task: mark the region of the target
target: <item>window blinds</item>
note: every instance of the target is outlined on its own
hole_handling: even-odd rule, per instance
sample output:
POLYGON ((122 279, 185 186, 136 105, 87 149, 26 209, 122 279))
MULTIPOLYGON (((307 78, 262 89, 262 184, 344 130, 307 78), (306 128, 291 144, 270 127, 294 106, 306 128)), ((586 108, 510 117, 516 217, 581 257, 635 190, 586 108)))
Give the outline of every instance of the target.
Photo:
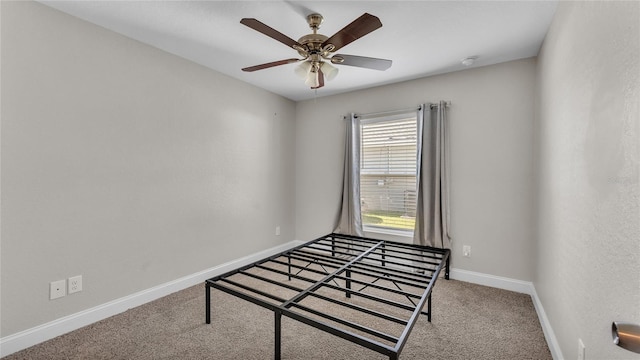
POLYGON ((413 113, 387 120, 383 119, 369 120, 363 120, 361 126, 361 160, 360 183, 362 217, 365 226, 409 231, 413 231, 415 222, 416 200, 417 123, 415 114, 413 113))

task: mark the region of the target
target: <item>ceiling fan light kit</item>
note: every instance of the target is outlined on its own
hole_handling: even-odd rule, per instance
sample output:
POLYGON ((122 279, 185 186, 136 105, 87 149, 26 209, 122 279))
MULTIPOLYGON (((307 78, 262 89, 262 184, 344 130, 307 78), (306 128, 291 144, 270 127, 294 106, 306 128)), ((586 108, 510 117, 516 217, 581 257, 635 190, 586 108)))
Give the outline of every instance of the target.
POLYGON ((321 65, 321 69, 327 80, 331 81, 332 80, 336 77, 339 71, 339 69, 332 65, 331 62, 323 62, 321 65))
POLYGON ((333 64, 359 67, 378 70, 386 70, 392 65, 391 60, 341 54, 332 54, 337 50, 383 26, 378 17, 366 13, 330 37, 317 33, 323 21, 322 15, 315 13, 307 16, 307 22, 313 33, 302 36, 296 41, 253 18, 243 18, 240 23, 264 34, 296 50, 301 57, 276 61, 241 69, 249 72, 292 63, 301 62, 294 70, 295 74, 301 78, 305 79, 305 84, 312 89, 317 89, 324 86, 324 79, 331 80, 336 77, 338 70, 333 64))
POLYGON ((306 79, 307 75, 308 75, 311 68, 311 63, 306 61, 301 63, 295 67, 294 72, 296 75, 302 79, 306 79))

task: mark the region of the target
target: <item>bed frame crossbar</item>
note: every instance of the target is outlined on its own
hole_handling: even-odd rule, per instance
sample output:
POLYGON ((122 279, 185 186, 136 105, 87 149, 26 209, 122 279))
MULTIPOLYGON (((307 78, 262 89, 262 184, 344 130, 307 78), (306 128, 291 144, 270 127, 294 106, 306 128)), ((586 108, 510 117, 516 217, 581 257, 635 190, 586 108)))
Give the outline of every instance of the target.
POLYGON ((427 315, 427 320, 431 322, 431 294, 436 281, 443 270, 445 279, 449 278, 450 250, 337 234, 329 234, 291 249, 209 279, 205 281, 205 322, 211 324, 211 287, 273 311, 275 336, 274 359, 281 360, 281 319, 283 315, 388 356, 392 360, 397 360, 415 323, 421 314, 427 315), (382 329, 375 329, 330 313, 332 309, 353 309, 355 318, 366 316, 384 320, 395 324, 396 333, 388 333, 382 329), (335 305, 339 308, 318 307, 318 302, 335 305), (344 299, 339 298, 336 293, 343 293, 344 299), (352 297, 363 299, 356 302, 352 297))

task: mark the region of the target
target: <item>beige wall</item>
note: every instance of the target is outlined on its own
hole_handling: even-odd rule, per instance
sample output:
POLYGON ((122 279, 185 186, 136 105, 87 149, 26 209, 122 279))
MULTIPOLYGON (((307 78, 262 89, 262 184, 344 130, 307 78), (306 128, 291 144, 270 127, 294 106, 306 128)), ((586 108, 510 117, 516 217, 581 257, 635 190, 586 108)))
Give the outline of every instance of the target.
POLYGON ((538 119, 536 123, 536 177, 539 184, 537 237, 538 251, 534 284, 566 359, 577 359, 578 338, 585 342, 587 359, 640 359, 640 355, 615 347, 611 340, 611 322, 615 320, 640 323, 640 189, 639 185, 640 137, 640 62, 640 2, 561 2, 538 59, 538 119))
POLYGON ((451 143, 451 208, 453 245, 454 249, 452 267, 523 280, 533 280, 532 199, 533 192, 532 165, 532 132, 534 112, 535 59, 525 59, 506 63, 426 78, 334 96, 299 102, 296 109, 296 238, 309 239, 330 232, 335 224, 339 207, 342 182, 345 122, 342 117, 350 112, 365 113, 410 108, 426 101, 451 100, 450 117, 451 143), (462 258, 461 249, 463 244, 472 246, 472 258, 462 258))
POLYGON ((222 75, 185 60, 34 2, 2 2, 2 81, 2 172, 1 337, 185 276, 294 239, 294 175, 294 102, 222 75), (50 302, 48 282, 82 274, 84 291, 50 302), (275 226, 281 225, 282 236, 274 236, 275 226))

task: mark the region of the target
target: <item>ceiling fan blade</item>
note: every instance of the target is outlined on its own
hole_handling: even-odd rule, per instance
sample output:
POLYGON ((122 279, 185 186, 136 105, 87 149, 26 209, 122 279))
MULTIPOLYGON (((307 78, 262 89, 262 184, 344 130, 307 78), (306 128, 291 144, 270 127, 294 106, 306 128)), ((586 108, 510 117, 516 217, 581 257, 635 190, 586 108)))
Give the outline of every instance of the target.
POLYGON ((332 57, 332 63, 339 65, 345 65, 365 68, 379 70, 383 71, 388 69, 392 64, 391 60, 350 55, 342 54, 337 54, 332 57), (343 61, 339 61, 339 59, 343 59, 343 61))
POLYGON ((263 23, 253 18, 243 18, 240 23, 247 26, 288 46, 293 47, 294 45, 301 46, 301 44, 295 40, 285 35, 263 23))
POLYGON ((320 88, 324 86, 324 75, 321 69, 318 69, 318 81, 319 85, 316 87, 311 87, 311 89, 316 89, 320 88))
POLYGON ((331 51, 335 51, 358 39, 383 26, 378 17, 365 13, 322 43, 323 48, 330 43, 336 47, 331 51))
POLYGON ((244 68, 243 67, 242 71, 249 72, 251 72, 268 68, 297 62, 300 60, 295 58, 293 58, 289 59, 281 60, 263 64, 253 66, 244 68))

